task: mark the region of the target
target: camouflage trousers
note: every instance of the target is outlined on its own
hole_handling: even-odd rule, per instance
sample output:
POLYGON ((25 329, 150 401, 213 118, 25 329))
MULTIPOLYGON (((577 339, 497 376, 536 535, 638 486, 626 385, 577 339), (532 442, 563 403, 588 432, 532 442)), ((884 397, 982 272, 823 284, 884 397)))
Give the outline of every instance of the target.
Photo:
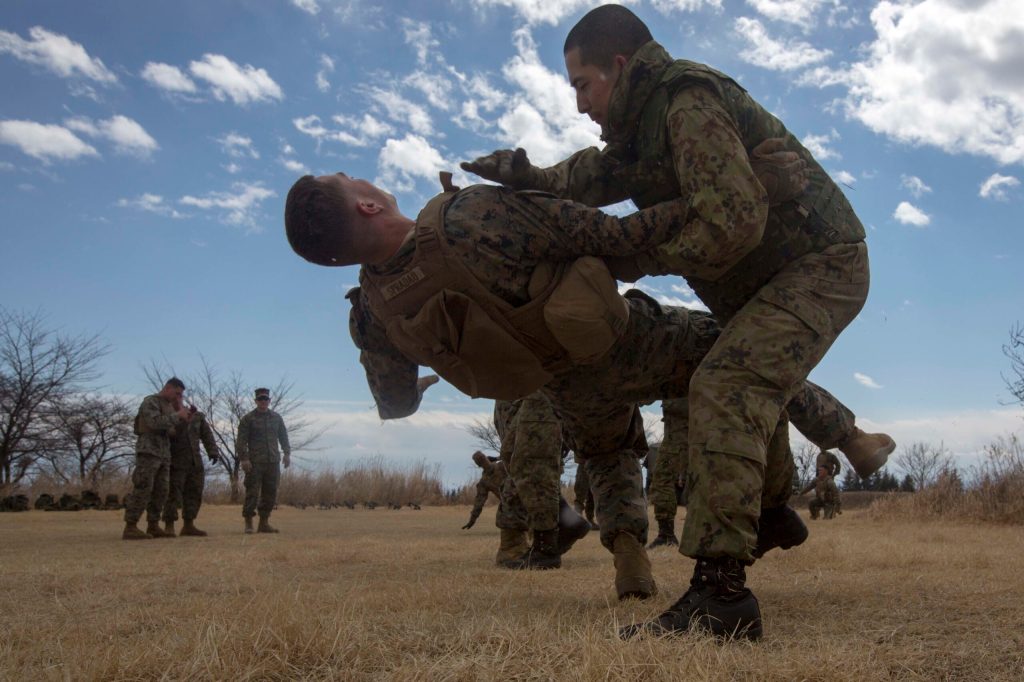
POLYGON ((583 515, 590 521, 594 520, 595 503, 593 493, 591 489, 589 477, 586 472, 585 468, 581 462, 577 461, 577 465, 575 478, 573 486, 574 496, 574 507, 579 514, 583 515))
POLYGON ((542 531, 554 529, 558 524, 562 444, 561 427, 547 399, 539 392, 515 402, 515 409, 506 413, 507 421, 501 443, 501 459, 505 462, 509 475, 502 487, 501 502, 513 515, 525 517, 529 530, 542 531))
POLYGON ((133 490, 126 496, 124 521, 133 524, 138 522, 145 511, 148 522, 155 522, 159 520, 169 492, 169 475, 170 461, 157 455, 141 452, 136 454, 136 461, 132 476, 133 490))
POLYGON ((809 254, 784 268, 726 323, 717 341, 692 375, 689 394, 690 422, 689 457, 686 484, 688 500, 687 515, 679 551, 690 557, 730 557, 752 561, 773 436, 780 438, 785 405, 803 388, 806 377, 863 306, 870 282, 866 244, 836 245, 820 253, 809 254))
POLYGON ((688 401, 684 399, 664 400, 662 404, 664 433, 653 472, 648 497, 654 508, 654 515, 657 520, 670 520, 675 518, 679 501, 678 491, 684 478, 687 458, 688 428, 688 401))
POLYGON ((280 462, 253 461, 251 471, 245 474, 244 480, 245 496, 243 507, 243 518, 251 518, 258 512, 261 517, 270 515, 276 505, 277 490, 280 477, 280 462))
POLYGON ((205 481, 205 468, 200 464, 190 461, 176 465, 172 460, 169 478, 169 493, 163 511, 163 521, 170 523, 177 521, 178 517, 178 509, 182 509, 182 515, 185 521, 192 521, 197 517, 202 501, 202 497, 205 481))

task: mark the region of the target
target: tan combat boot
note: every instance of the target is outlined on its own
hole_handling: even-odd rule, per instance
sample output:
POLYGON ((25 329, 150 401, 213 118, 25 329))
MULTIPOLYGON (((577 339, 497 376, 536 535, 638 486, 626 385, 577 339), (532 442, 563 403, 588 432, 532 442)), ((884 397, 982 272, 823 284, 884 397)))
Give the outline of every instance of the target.
POLYGON ((160 527, 158 521, 148 521, 146 533, 155 538, 161 539, 159 538, 176 537, 173 535, 168 536, 160 527))
POLYGON ((245 525, 244 534, 251 534, 254 532, 253 523, 252 517, 245 517, 244 520, 245 525))
POLYGON ((208 533, 197 528, 192 520, 185 519, 180 535, 184 536, 206 537, 208 533))
POLYGON ((522 530, 506 529, 502 528, 500 531, 500 543, 498 551, 495 558, 495 563, 500 566, 505 562, 514 560, 526 553, 530 548, 526 531, 522 530))
POLYGON ((259 522, 257 529, 257 533, 279 533, 278 529, 277 529, 269 525, 269 515, 260 515, 259 522))
POLYGON ((651 564, 643 544, 637 538, 626 532, 620 532, 614 540, 613 549, 614 566, 616 570, 615 585, 619 600, 624 600, 628 598, 647 599, 657 593, 657 588, 651 570, 651 564))
POLYGON ((152 539, 152 536, 142 531, 138 528, 136 523, 126 523, 123 531, 122 538, 124 540, 139 540, 152 539))
POLYGON ((867 478, 880 469, 886 464, 888 456, 895 450, 896 444, 888 434, 881 433, 873 434, 866 433, 855 426, 854 432, 839 448, 844 454, 860 478, 867 478))
POLYGON ((174 528, 175 524, 173 521, 165 521, 163 530, 165 537, 176 537, 177 535, 174 528))

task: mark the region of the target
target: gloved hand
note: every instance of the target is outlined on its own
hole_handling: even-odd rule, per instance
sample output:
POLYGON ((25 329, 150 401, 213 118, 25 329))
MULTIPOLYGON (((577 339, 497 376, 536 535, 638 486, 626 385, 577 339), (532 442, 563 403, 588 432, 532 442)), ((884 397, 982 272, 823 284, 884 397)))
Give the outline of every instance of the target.
POLYGON ((208 453, 208 459, 210 463, 211 464, 215 464, 219 463, 220 459, 218 455, 219 454, 212 454, 208 453))
POLYGON ((470 521, 461 528, 464 530, 472 528, 476 521, 476 519, 470 519, 470 521))
POLYGON ((282 464, 284 469, 288 469, 290 465, 290 453, 284 453, 282 457, 282 464))
POLYGON ((418 378, 416 384, 417 390, 421 395, 431 386, 439 382, 439 376, 432 374, 418 378))
POLYGON ((520 147, 515 150, 504 149, 495 151, 488 155, 480 157, 470 162, 461 162, 460 167, 485 179, 500 183, 514 189, 536 189, 540 187, 539 170, 530 163, 526 151, 520 147))
POLYGON ((244 473, 249 474, 252 470, 252 465, 251 461, 247 460, 243 460, 240 462, 240 466, 244 473))
POLYGON ((769 205, 777 205, 795 198, 804 192, 809 182, 807 163, 795 152, 785 150, 783 138, 770 138, 763 141, 752 150, 750 159, 752 168, 759 181, 768 193, 769 205))

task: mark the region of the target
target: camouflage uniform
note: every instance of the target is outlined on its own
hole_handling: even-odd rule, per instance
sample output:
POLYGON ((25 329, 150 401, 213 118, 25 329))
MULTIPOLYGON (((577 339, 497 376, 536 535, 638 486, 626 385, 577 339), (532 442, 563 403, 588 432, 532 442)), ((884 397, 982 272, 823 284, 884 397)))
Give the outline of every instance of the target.
POLYGON ((838 510, 840 494, 832 476, 817 477, 801 490, 801 494, 809 492, 812 488, 815 492, 815 497, 809 501, 809 508, 812 519, 817 519, 819 514, 823 510, 826 519, 831 519, 838 510))
POLYGON ((502 489, 502 504, 510 508, 521 508, 531 531, 551 530, 558 526, 562 440, 561 426, 546 397, 538 393, 516 401, 496 401, 495 422, 501 441, 501 458, 510 473, 502 489))
POLYGON ((594 499, 589 480, 586 471, 578 457, 573 455, 577 465, 573 488, 574 494, 574 507, 578 513, 585 516, 592 524, 594 520, 594 499))
POLYGON ((705 66, 672 58, 653 40, 635 52, 612 90, 604 136, 609 145, 603 150, 589 148, 538 174, 538 188, 594 206, 631 198, 640 207, 676 207, 674 236, 631 261, 644 274, 682 274, 723 326, 720 337, 694 373, 690 386, 690 436, 687 480, 688 510, 680 551, 691 557, 728 557, 751 562, 773 436, 783 425, 784 407, 803 387, 803 382, 841 332, 860 311, 868 291, 868 263, 863 228, 841 191, 798 140, 729 77, 705 66), (748 154, 761 141, 778 136, 808 164, 811 185, 798 199, 769 207, 766 193, 752 170, 748 154))
POLYGON ((239 422, 236 449, 240 461, 250 460, 252 468, 244 477, 245 497, 243 508, 243 517, 249 519, 258 512, 261 518, 269 516, 275 506, 280 473, 281 451, 286 455, 290 455, 291 450, 286 427, 281 416, 272 410, 262 412, 258 409, 254 409, 242 417, 239 422))
POLYGON ((823 449, 817 456, 815 465, 816 469, 823 466, 827 471, 829 476, 833 478, 839 474, 841 470, 841 462, 836 454, 823 449))
POLYGON ((685 475, 687 455, 688 403, 686 399, 662 400, 664 432, 663 438, 658 450, 658 457, 653 473, 649 498, 654 507, 654 515, 656 520, 674 519, 679 501, 678 491, 685 475))
POLYGON ((509 478, 506 466, 503 461, 492 462, 488 460, 488 466, 484 467, 480 478, 476 485, 476 495, 467 527, 474 525, 485 505, 489 494, 494 494, 499 500, 495 524, 498 528, 524 531, 528 529, 525 513, 521 504, 510 506, 506 504, 502 491, 509 478))
POLYGON ((136 462, 132 475, 133 490, 126 496, 124 519, 126 523, 133 524, 137 523, 145 510, 149 524, 158 522, 168 495, 169 485, 169 471, 171 460, 170 439, 176 429, 184 426, 183 420, 177 416, 173 404, 156 393, 146 397, 142 402, 137 413, 135 430, 138 435, 136 446, 136 462))
POLYGON ((182 516, 186 522, 194 520, 197 516, 201 505, 205 479, 205 470, 200 451, 200 441, 205 448, 207 454, 213 461, 220 456, 213 432, 202 412, 194 412, 185 429, 178 429, 170 439, 171 457, 169 494, 163 512, 164 523, 174 523, 178 518, 178 509, 182 508, 182 516))

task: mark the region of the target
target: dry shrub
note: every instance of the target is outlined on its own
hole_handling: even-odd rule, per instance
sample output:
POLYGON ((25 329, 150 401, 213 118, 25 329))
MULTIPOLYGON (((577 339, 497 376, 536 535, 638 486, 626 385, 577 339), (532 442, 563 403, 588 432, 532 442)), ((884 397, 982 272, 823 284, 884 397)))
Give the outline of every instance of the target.
POLYGON ((966 484, 955 468, 948 468, 942 471, 933 484, 914 494, 883 499, 872 505, 870 513, 876 517, 887 518, 904 515, 919 518, 970 520, 980 522, 1015 524, 1024 524, 1024 444, 1017 435, 997 439, 987 447, 981 464, 973 468, 966 484))
POLYGON ((358 504, 375 503, 380 505, 393 504, 441 504, 446 502, 438 465, 421 462, 398 464, 379 456, 336 468, 323 465, 310 470, 294 468, 283 472, 277 497, 281 504, 334 506, 346 503, 358 504))

